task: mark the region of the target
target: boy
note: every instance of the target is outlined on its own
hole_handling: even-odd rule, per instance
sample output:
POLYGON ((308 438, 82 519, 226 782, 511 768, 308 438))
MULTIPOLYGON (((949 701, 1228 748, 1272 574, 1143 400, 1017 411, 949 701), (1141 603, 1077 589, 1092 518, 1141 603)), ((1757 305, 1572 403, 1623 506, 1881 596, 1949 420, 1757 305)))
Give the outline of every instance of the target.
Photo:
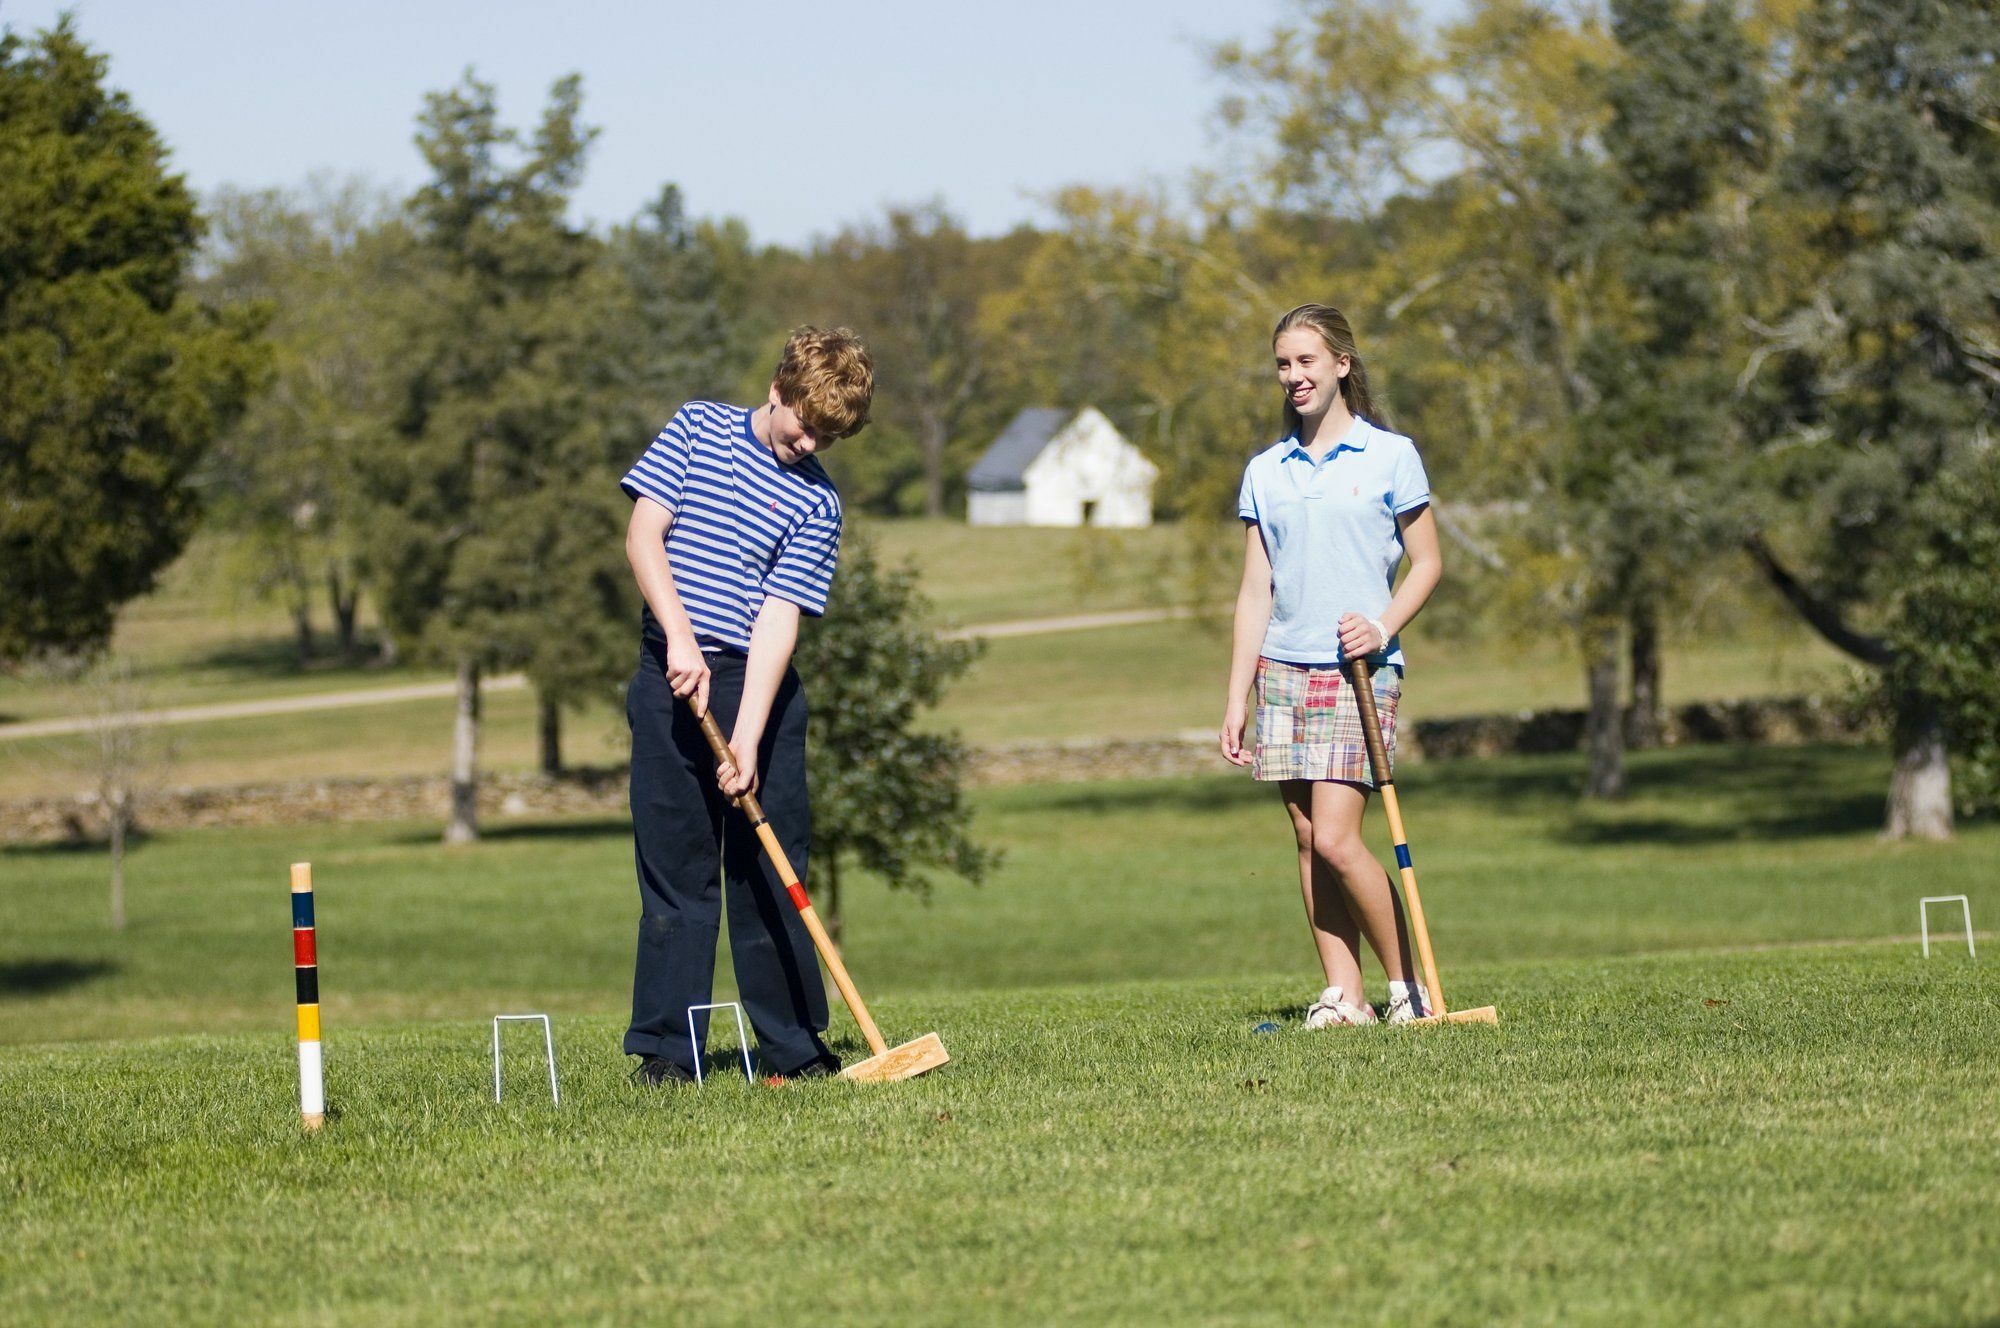
MULTIPOLYGON (((732 959, 741 999, 768 1068, 784 1078, 830 1076, 841 1066, 822 1040, 829 1012, 810 935, 770 874, 752 830, 728 800, 747 790, 757 792, 786 853, 804 878, 811 826, 805 779, 806 704, 791 663, 800 616, 823 613, 838 553, 843 513, 838 495, 814 454, 864 427, 872 394, 872 363, 852 330, 801 327, 786 345, 765 403, 754 410, 702 401, 685 404, 621 482, 634 504, 626 541, 628 559, 645 600, 641 659, 626 700, 633 741, 630 796, 641 903, 632 1017, 622 1048, 642 1058, 635 1077, 649 1085, 691 1081, 700 1043, 689 1041, 688 1008, 709 1001, 723 889, 717 876, 726 877, 732 959), (701 734, 694 713, 713 709, 735 759, 719 766, 701 734)), ((706 1039, 706 1011, 697 1016, 697 1037, 706 1039)))

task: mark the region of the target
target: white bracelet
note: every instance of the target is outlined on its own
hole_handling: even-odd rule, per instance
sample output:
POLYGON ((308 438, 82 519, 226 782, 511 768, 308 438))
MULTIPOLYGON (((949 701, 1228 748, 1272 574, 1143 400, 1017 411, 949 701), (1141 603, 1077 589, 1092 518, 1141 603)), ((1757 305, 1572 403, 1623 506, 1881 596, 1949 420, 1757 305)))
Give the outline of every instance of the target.
POLYGON ((1390 639, 1389 635, 1380 619, 1374 618, 1364 619, 1377 633, 1381 643, 1379 649, 1386 649, 1390 639))

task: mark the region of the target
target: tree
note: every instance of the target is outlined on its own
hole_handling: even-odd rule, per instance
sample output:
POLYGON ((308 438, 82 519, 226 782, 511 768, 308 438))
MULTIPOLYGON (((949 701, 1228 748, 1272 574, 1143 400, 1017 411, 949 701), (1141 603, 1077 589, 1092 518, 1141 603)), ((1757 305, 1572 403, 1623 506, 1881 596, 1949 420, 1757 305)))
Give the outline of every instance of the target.
POLYGON ((930 889, 926 868, 942 868, 975 883, 997 862, 996 854, 972 841, 962 787, 966 747, 955 735, 921 731, 914 726, 919 712, 937 704, 947 683, 969 668, 979 649, 974 643, 944 640, 922 623, 927 611, 910 569, 883 570, 866 538, 851 529, 844 539, 839 573, 824 618, 805 627, 797 651, 797 667, 812 689, 814 734, 808 753, 820 903, 833 935, 840 934, 842 868, 850 863, 875 872, 897 888, 930 889))
POLYGON ((248 319, 218 317, 183 298, 183 285, 201 231, 194 200, 180 177, 168 172, 166 147, 125 96, 104 86, 105 60, 84 46, 68 18, 31 41, 0 32, 0 496, 0 664, 41 651, 91 652, 107 642, 118 606, 150 588, 158 571, 181 551, 198 515, 197 495, 187 482, 212 442, 238 411, 258 362, 248 319))
POLYGON ((564 218, 593 132, 579 124, 580 82, 573 76, 557 82, 538 130, 527 140, 500 125, 492 88, 468 75, 458 87, 428 97, 417 141, 434 174, 409 204, 415 238, 395 360, 403 369, 387 435, 362 464, 371 563, 385 626, 422 655, 452 664, 458 678, 448 842, 476 839, 476 782, 480 679, 486 669, 528 665, 549 637, 577 631, 598 606, 577 584, 610 598, 600 549, 616 549, 615 487, 591 461, 601 455, 605 437, 579 363, 593 322, 585 282, 594 260, 594 241, 564 218))
POLYGON ((522 633, 513 649, 536 691, 540 765, 548 775, 560 772, 562 709, 611 693, 630 675, 638 597, 624 556, 622 533, 631 508, 616 482, 677 402, 726 396, 755 349, 740 315, 742 299, 724 267, 736 237, 729 229, 688 223, 677 187, 667 184, 653 204, 596 250, 567 304, 579 315, 547 347, 554 377, 575 393, 572 422, 548 441, 551 475, 565 477, 524 502, 517 539, 532 532, 537 584, 523 588, 522 633))
POLYGON ((1749 474, 1777 503, 1778 519, 1747 527, 1745 546, 1770 582, 1824 639, 1881 674, 1892 719, 1894 760, 1884 832, 1890 837, 1948 838, 1952 824, 1948 731, 1931 655, 1955 644, 1897 631, 1897 612, 1934 592, 1910 598, 1911 577, 1923 575, 1922 535, 1948 481, 1969 455, 1990 447, 1990 424, 2000 406, 2000 155, 1993 132, 2000 110, 1992 53, 2000 47, 2000 5, 1923 0, 1820 0, 1802 16, 1795 53, 1797 97, 1773 192, 1760 214, 1769 237, 1763 344, 1751 361, 1738 412, 1756 451, 1749 474))
POLYGON ((106 656, 95 661, 81 679, 91 702, 85 757, 105 819, 109 854, 109 919, 113 930, 123 930, 126 924, 125 893, 125 861, 129 843, 137 828, 140 799, 145 785, 172 757, 158 730, 140 719, 146 702, 127 661, 106 656))
POLYGON ((1894 655, 1880 690, 1884 697, 1919 695, 1936 710, 1955 758, 1959 805, 1974 809, 2000 806, 2000 453, 1990 446, 1965 456, 1939 480, 1930 506, 1919 515, 1920 525, 1902 587, 1902 601, 1888 638, 1894 655))
POLYGON ((1604 633, 1622 616, 1631 662, 1632 704, 1617 734, 1616 650, 1601 647, 1594 661, 1592 726, 1597 748, 1609 753, 1624 741, 1650 747, 1660 740, 1661 617, 1685 599, 1712 549, 1723 546, 1734 503, 1728 481, 1729 399, 1748 262, 1746 207, 1766 160, 1770 135, 1761 61, 1726 0, 1613 0, 1610 26, 1620 57, 1604 80, 1611 115, 1602 132, 1611 206, 1595 214, 1611 286, 1578 364, 1592 388, 1580 431, 1596 461, 1594 486, 1581 495, 1595 510, 1591 543, 1606 602, 1604 633))
POLYGON ((971 238, 939 202, 889 208, 881 223, 848 228, 798 263, 790 279, 806 291, 802 301, 814 320, 856 326, 871 348, 876 363, 876 394, 866 459, 832 456, 837 478, 859 470, 864 501, 885 490, 891 507, 900 507, 905 479, 925 516, 941 517, 956 495, 977 448, 1011 412, 992 399, 993 353, 979 316, 983 301, 1009 284, 1036 236, 1025 229, 986 241, 971 238))
POLYGON ((209 272, 203 288, 217 300, 255 307, 266 314, 265 340, 271 354, 271 373, 237 425, 225 434, 206 470, 215 499, 212 517, 241 535, 242 570, 254 590, 281 595, 293 618, 301 667, 316 655, 311 606, 324 589, 342 659, 356 659, 358 600, 366 553, 359 527, 356 464, 373 431, 384 428, 392 375, 384 333, 389 301, 409 235, 387 202, 356 181, 338 185, 316 180, 302 197, 278 189, 247 193, 224 188, 213 201, 209 272))

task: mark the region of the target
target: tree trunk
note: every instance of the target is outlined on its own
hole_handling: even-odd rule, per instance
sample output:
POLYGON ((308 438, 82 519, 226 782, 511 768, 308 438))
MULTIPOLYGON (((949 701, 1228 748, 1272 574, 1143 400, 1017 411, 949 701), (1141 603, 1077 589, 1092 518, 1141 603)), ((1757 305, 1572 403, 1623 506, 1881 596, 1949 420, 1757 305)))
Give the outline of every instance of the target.
POLYGON ((1631 674, 1630 690, 1631 704, 1626 720, 1625 744, 1628 748, 1639 750, 1656 748, 1661 745, 1663 726, 1660 683, 1661 664, 1658 629, 1658 609, 1650 604, 1634 606, 1629 614, 1631 674))
POLYGON ((129 795, 120 790, 107 800, 106 808, 110 834, 110 918, 112 929, 121 931, 127 926, 124 895, 124 860, 130 809, 129 795))
POLYGON ((1589 798, 1613 798, 1623 795, 1625 780, 1623 766, 1623 718, 1620 711, 1618 681, 1618 627, 1614 624, 1586 626, 1583 641, 1589 700, 1587 726, 1589 765, 1585 796, 1589 798))
POLYGON ((303 668, 311 663, 317 653, 313 628, 311 623, 309 603, 301 597, 294 600, 291 606, 291 614, 294 621, 297 658, 299 666, 303 668))
POLYGON ((478 837, 476 810, 480 672, 477 663, 462 659, 458 666, 456 691, 457 711, 454 727, 451 778, 451 813, 445 836, 447 844, 473 843, 478 837))
POLYGON ((942 517, 945 512, 945 485, 944 454, 947 438, 941 424, 927 424, 921 428, 919 441, 923 467, 925 515, 934 518, 942 517))
POLYGON ((843 921, 841 903, 839 854, 823 846, 822 851, 825 863, 822 873, 827 884, 823 919, 829 936, 838 946, 843 940, 843 921))
POLYGON ((1894 764, 1889 791, 1884 838, 1913 838, 1945 841, 1953 836, 1953 810, 1947 745, 1941 718, 1934 705, 1914 699, 1899 706, 1893 730, 1894 764))
POLYGON ((541 771, 547 776, 556 776, 562 774, 561 741, 561 717, 559 708, 555 702, 545 697, 538 697, 538 734, 541 771))
POLYGON ((400 657, 400 651, 395 636, 386 630, 381 630, 378 659, 382 666, 391 668, 398 664, 400 657))
POLYGON ((327 573, 327 583, 330 603, 337 630, 338 647, 342 660, 351 663, 357 658, 356 622, 359 590, 358 584, 345 581, 338 566, 330 564, 327 573))

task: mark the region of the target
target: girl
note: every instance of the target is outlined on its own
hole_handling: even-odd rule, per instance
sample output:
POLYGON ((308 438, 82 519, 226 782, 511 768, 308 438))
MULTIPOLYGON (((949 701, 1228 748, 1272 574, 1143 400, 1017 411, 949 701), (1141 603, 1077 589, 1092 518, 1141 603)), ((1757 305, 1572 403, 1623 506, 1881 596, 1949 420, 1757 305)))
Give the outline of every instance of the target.
POLYGON ((1384 745, 1393 754, 1403 659, 1396 634, 1414 618, 1440 581, 1442 563, 1424 467, 1411 440, 1381 429, 1349 323, 1332 307, 1307 303, 1285 314, 1274 331, 1273 346, 1288 436, 1248 462, 1239 497, 1239 515, 1247 524, 1244 569, 1235 616, 1229 688, 1219 742, 1226 758, 1278 784, 1294 830, 1307 917, 1327 986, 1306 1011, 1308 1028, 1376 1022, 1363 996, 1359 944, 1364 934, 1389 979, 1388 1023, 1401 1023, 1428 1013, 1428 995, 1414 982, 1401 908, 1384 869, 1361 839, 1361 823, 1372 779, 1358 708, 1342 666, 1351 658, 1369 659, 1384 745), (1257 709, 1254 751, 1245 751, 1246 696, 1254 681, 1257 709), (1411 568, 1392 597, 1394 573, 1406 554, 1411 568))

